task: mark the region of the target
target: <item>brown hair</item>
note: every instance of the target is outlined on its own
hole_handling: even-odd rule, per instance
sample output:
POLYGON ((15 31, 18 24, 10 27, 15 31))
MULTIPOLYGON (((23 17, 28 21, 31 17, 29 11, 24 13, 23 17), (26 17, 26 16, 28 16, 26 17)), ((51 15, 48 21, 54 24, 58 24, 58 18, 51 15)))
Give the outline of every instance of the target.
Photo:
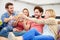
POLYGON ((50 12, 50 17, 51 17, 55 18, 56 16, 55 11, 52 9, 47 9, 46 11, 50 12))
POLYGON ((7 4, 6 2, 5 8, 8 8, 9 5, 13 5, 13 3, 8 2, 7 4))
POLYGON ((34 9, 35 12, 35 9, 38 9, 40 13, 41 11, 43 14, 43 8, 39 6, 35 6, 34 9))
POLYGON ((29 12, 27 8, 24 8, 23 11, 26 10, 28 11, 28 15, 29 17, 29 12))

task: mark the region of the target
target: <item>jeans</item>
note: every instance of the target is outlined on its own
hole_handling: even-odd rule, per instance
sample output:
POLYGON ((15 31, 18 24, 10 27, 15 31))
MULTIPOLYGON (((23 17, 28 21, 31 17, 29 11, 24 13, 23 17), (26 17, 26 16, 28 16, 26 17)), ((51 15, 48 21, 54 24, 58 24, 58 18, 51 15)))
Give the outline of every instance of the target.
POLYGON ((12 32, 17 36, 23 35, 26 31, 18 32, 13 32, 13 28, 12 24, 14 21, 15 20, 10 20, 12 21, 9 21, 8 25, 6 27, 2 28, 2 30, 0 32, 0 36, 8 37, 9 32, 12 32))
POLYGON ((14 28, 10 27, 4 27, 0 32, 0 36, 7 37, 8 37, 9 32, 11 32, 11 31, 16 35, 14 36, 19 36, 23 35, 26 31, 17 32, 13 32, 12 30, 14 28))
POLYGON ((10 31, 11 32, 13 29, 14 28, 10 26, 8 27, 4 27, 0 32, 0 36, 2 36, 7 37, 10 31))
POLYGON ((23 36, 23 40, 54 40, 54 38, 52 36, 48 35, 43 35, 39 33, 36 29, 33 28, 31 29, 23 35, 21 36, 23 36))
POLYGON ((21 36, 27 32, 23 30, 24 31, 18 32, 13 32, 15 36, 21 36))
POLYGON ((9 32, 13 31, 13 27, 12 24, 14 21, 15 20, 10 20, 6 25, 6 26, 2 28, 0 32, 0 36, 2 36, 7 37, 9 32))

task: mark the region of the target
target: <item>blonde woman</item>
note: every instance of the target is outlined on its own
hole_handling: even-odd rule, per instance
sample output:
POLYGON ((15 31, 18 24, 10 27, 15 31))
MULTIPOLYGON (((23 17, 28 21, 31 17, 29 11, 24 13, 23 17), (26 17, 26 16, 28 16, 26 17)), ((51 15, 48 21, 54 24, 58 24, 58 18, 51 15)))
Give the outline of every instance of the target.
POLYGON ((48 30, 46 30, 45 32, 48 32, 48 34, 45 33, 45 34, 43 33, 43 34, 40 34, 37 30, 33 28, 33 29, 31 29, 26 33, 24 35, 18 37, 15 37, 13 33, 9 33, 9 37, 8 38, 12 40, 56 40, 57 39, 57 32, 59 31, 57 29, 58 29, 58 24, 55 18, 56 17, 55 13, 53 9, 48 9, 46 10, 45 17, 47 19, 39 20, 39 19, 35 19, 35 18, 29 18, 29 17, 26 17, 25 15, 22 15, 22 16, 25 16, 24 18, 26 19, 31 20, 39 24, 40 24, 42 23, 48 26, 47 27, 48 27, 48 30), (48 31, 48 30, 50 30, 48 31))

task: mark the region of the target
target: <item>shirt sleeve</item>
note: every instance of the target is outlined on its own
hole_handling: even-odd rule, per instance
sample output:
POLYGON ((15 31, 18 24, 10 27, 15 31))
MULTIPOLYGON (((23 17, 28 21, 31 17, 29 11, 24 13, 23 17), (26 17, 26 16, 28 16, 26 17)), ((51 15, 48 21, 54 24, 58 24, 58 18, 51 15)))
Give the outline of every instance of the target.
POLYGON ((41 23, 46 24, 54 24, 55 20, 53 19, 46 19, 40 20, 34 19, 36 23, 41 24, 41 23))
POLYGON ((4 22, 4 20, 6 17, 6 15, 4 13, 1 17, 2 22, 4 22))

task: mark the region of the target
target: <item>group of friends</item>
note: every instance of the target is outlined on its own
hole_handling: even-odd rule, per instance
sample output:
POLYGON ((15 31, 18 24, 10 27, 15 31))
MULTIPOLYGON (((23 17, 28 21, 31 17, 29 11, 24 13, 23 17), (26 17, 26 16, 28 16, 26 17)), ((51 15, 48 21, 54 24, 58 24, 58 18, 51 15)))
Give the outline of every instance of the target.
POLYGON ((58 34, 58 23, 55 18, 56 18, 56 15, 54 10, 52 9, 47 9, 45 12, 44 18, 42 18, 43 12, 44 12, 43 8, 39 6, 35 6, 34 9, 34 18, 29 16, 29 10, 26 8, 23 9, 21 13, 17 13, 17 15, 14 11, 14 7, 13 3, 8 2, 7 4, 6 2, 5 8, 7 12, 4 13, 1 17, 1 19, 3 23, 4 27, 1 29, 0 34, 1 36, 8 37, 8 40, 57 40, 58 34), (45 29, 42 28, 46 27, 45 28, 45 29))

